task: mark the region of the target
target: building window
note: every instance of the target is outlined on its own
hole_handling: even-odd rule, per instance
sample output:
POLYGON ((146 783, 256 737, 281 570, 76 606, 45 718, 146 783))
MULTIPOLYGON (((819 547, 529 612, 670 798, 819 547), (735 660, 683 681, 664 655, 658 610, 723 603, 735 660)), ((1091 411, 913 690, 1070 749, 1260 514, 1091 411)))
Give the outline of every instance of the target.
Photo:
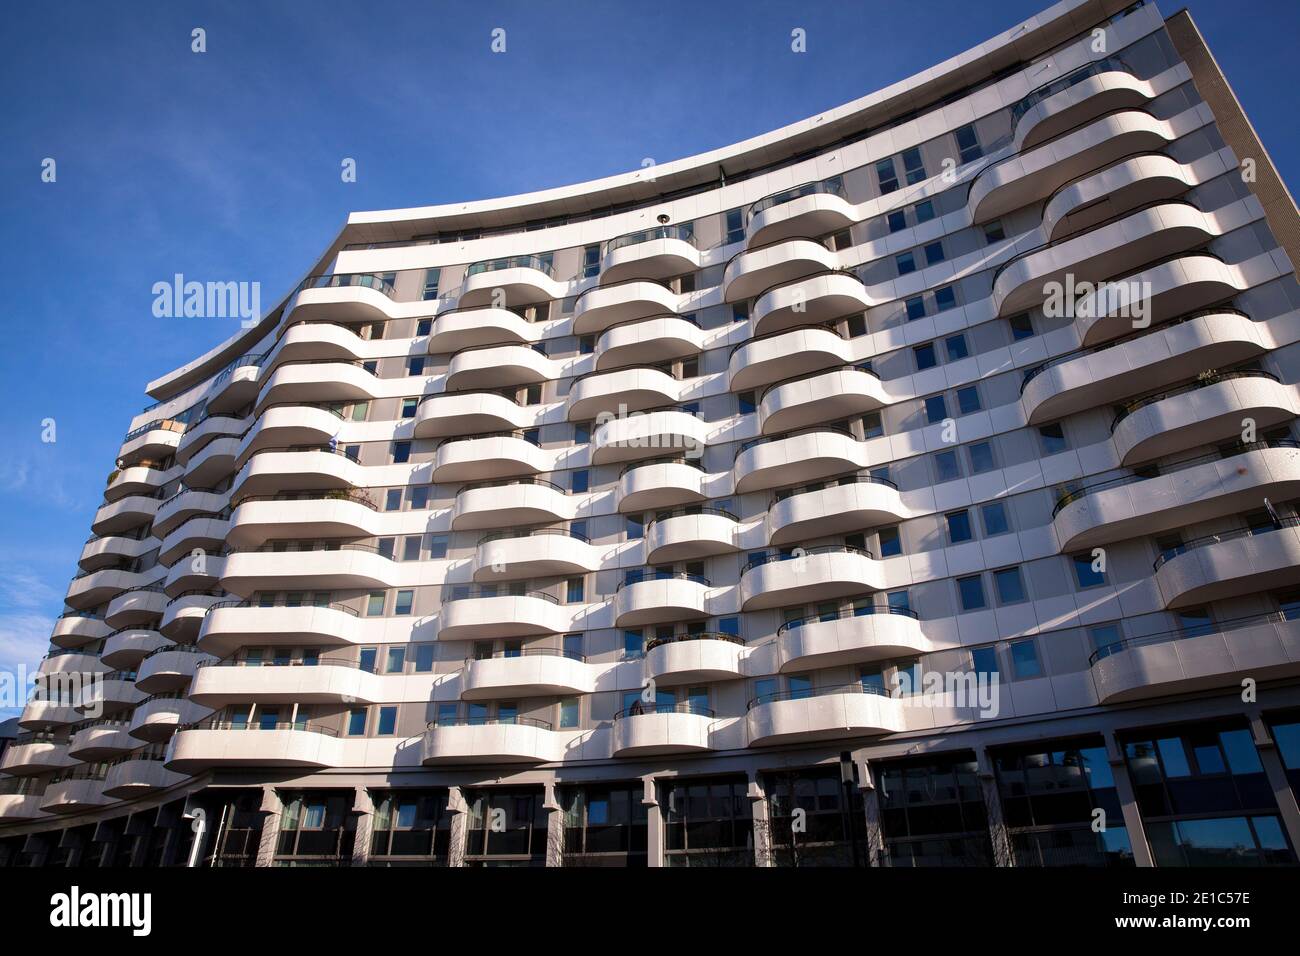
POLYGON ((392 463, 406 463, 410 461, 411 447, 411 441, 397 441, 392 444, 392 463))
POLYGON ((932 200, 926 200, 917 204, 914 208, 916 219, 918 225, 935 218, 935 213, 932 200))
POLYGON ((1023 602, 1026 598, 1023 580, 1019 567, 1011 567, 993 571, 993 578, 999 604, 1004 605, 1023 602))
POLYGON ((1078 588, 1081 590, 1106 584, 1106 578, 1105 573, 1094 569, 1094 559, 1091 553, 1074 554, 1071 558, 1078 588))
POLYGON ((983 441, 968 446, 968 452, 972 474, 978 474, 995 469, 995 462, 991 442, 983 441))
POLYGON ((468 793, 466 799, 468 804, 466 844, 466 866, 508 865, 543 866, 546 858, 548 813, 545 808, 543 791, 539 788, 495 789, 468 793))
POLYGON ((624 657, 628 659, 637 659, 643 656, 644 650, 644 639, 643 632, 638 630, 623 630, 623 639, 624 657))
POLYGON ((905 300, 905 307, 907 320, 911 321, 925 317, 926 311, 925 304, 923 296, 918 295, 905 300))
POLYGON ((1068 449, 1062 426, 1059 422, 1043 426, 1038 429, 1044 453, 1049 455, 1058 453, 1068 449))
POLYGON ((953 286, 945 286, 935 290, 936 311, 942 312, 950 309, 956 307, 956 301, 955 290, 953 286))
POLYGON ((403 548, 402 561, 416 561, 420 559, 421 551, 422 537, 418 535, 412 535, 405 538, 403 542, 403 548))
POLYGON ((945 397, 941 394, 925 398, 925 410, 928 423, 931 424, 941 422, 948 417, 947 413, 945 397))
POLYGON ((384 612, 386 592, 380 591, 368 593, 366 616, 382 616, 384 612))
POLYGON ((407 376, 413 376, 423 375, 425 366, 425 358, 421 356, 407 358, 407 376))
POLYGON ((902 553, 900 532, 897 527, 880 528, 877 533, 878 537, 879 550, 881 557, 887 557, 896 556, 902 553))
POLYGON ((981 575, 972 575, 956 579, 962 611, 970 611, 982 609, 987 606, 981 575))
POLYGON ((983 233, 987 245, 1005 239, 1005 233, 1002 224, 1000 220, 995 220, 983 225, 983 233))
POLYGON ((973 124, 969 124, 955 130, 954 134, 959 152, 960 162, 964 164, 979 158, 984 154, 979 141, 977 133, 973 124))
POLYGON ((953 544, 960 543, 971 540, 973 536, 969 515, 966 509, 945 514, 945 518, 947 525, 949 541, 953 544))
POLYGON ((917 371, 923 371, 934 367, 938 364, 936 352, 933 343, 927 343, 913 348, 916 363, 917 371))
POLYGON ((946 258, 942 242, 935 242, 925 245, 923 250, 926 259, 927 265, 934 265, 943 262, 946 258))
POLYGON ((861 417, 859 421, 862 429, 864 440, 877 437, 883 435, 883 428, 881 416, 879 412, 869 412, 861 417))
POLYGON ((1042 677, 1042 667, 1037 653, 1035 641, 1031 639, 1010 642, 1009 649, 1015 677, 1019 680, 1042 677))
POLYGON ((427 673, 432 671, 436 646, 432 643, 422 643, 415 646, 414 671, 418 673, 427 673))
POLYGON ((976 675, 990 680, 999 676, 1000 672, 997 659, 996 647, 986 646, 971 649, 971 668, 976 675))
POLYGON ((936 453, 935 458, 935 465, 937 481, 942 483, 948 481, 955 480, 961 477, 961 472, 956 450, 949 449, 936 453))
POLYGON ((412 614, 414 591, 409 589, 397 590, 394 610, 394 614, 403 616, 412 614))
POLYGON ((422 300, 426 301, 438 298, 440 277, 440 269, 435 268, 425 270, 422 292, 422 300))
POLYGON ((579 469, 570 473, 570 480, 571 492, 577 494, 589 492, 589 472, 585 469, 579 469))
POLYGON ((881 827, 887 864, 896 867, 927 866, 990 866, 993 857, 977 764, 973 756, 956 755, 883 762, 879 769, 881 827))
POLYGON ((366 722, 367 712, 365 708, 355 708, 348 711, 347 730, 348 736, 364 736, 366 727, 366 722))
POLYGON ((960 414, 970 414, 981 410, 982 406, 977 386, 973 385, 957 389, 956 393, 960 414))
POLYGON ((906 226, 906 219, 904 211, 900 210, 891 211, 887 216, 887 227, 890 234, 903 230, 906 226))
POLYGON ((1013 341, 1020 341, 1034 336, 1035 334, 1030 317, 1027 313, 1020 313, 1007 318, 1008 325, 1011 331, 1013 341))
POLYGON ((739 208, 725 212, 725 244, 730 244, 743 240, 745 233, 742 212, 739 208))
POLYGON ((647 808, 643 801, 644 789, 638 785, 627 784, 608 788, 597 785, 562 789, 558 795, 564 821, 563 860, 565 866, 610 865, 641 867, 646 866, 647 829, 647 808))
POLYGON ((906 182, 910 185, 916 184, 926 179, 926 172, 919 147, 913 147, 903 151, 902 158, 906 182))
POLYGON ((432 534, 427 536, 427 545, 430 559, 438 560, 447 558, 448 551, 449 537, 444 534, 432 534))
POLYGON ((396 730, 397 707, 393 706, 380 707, 376 733, 379 736, 389 736, 394 734, 396 730))
POLYGON ((899 186, 893 156, 876 162, 875 168, 881 194, 887 194, 897 190, 899 186))
POLYGON ((428 318, 418 319, 416 326, 416 336, 426 336, 431 333, 432 325, 432 319, 428 318))
POLYGON ((981 515, 984 527, 985 536, 990 537, 1005 533, 1010 530, 1005 507, 1002 502, 993 502, 981 506, 981 515))
POLYGON ((419 404, 419 399, 415 397, 402 398, 401 405, 400 418, 405 419, 414 418, 419 404))
POLYGON ((600 246, 597 244, 584 247, 583 252, 583 262, 582 277, 587 278, 595 276, 599 274, 601 261, 600 256, 600 246))
POLYGON ((747 794, 748 784, 744 777, 733 778, 695 779, 664 783, 659 802, 664 813, 665 865, 670 866, 700 865, 711 866, 753 865, 753 835, 751 811, 747 794))
POLYGON ((402 498, 402 489, 389 489, 385 494, 385 511, 395 511, 400 510, 402 498))
POLYGON ((916 266, 913 252, 909 250, 896 256, 895 258, 898 275, 901 276, 909 274, 916 271, 916 266))

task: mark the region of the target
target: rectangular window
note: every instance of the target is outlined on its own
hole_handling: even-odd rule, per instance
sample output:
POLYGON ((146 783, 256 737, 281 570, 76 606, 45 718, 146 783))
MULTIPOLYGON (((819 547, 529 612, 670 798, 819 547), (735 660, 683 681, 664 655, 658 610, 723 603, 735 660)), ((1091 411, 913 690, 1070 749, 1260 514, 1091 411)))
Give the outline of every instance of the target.
POLYGON ((379 709, 379 716, 377 730, 377 735, 382 736, 386 736, 394 734, 396 730, 397 707, 393 706, 384 706, 379 709))
POLYGON ((386 593, 382 591, 368 593, 368 597, 366 613, 367 616, 383 616, 384 610, 386 593))
POLYGON ((444 534, 432 534, 427 536, 428 541, 427 544, 430 558, 435 560, 446 559, 448 552, 448 536, 444 534))
POLYGON ((1088 632, 1090 639, 1095 649, 1100 650, 1121 641, 1122 635, 1118 625, 1112 624, 1091 627, 1088 632))
POLYGON ((730 244, 742 240, 745 233, 742 212, 739 208, 725 212, 725 243, 730 244))
POLYGON ((927 265, 933 265, 943 262, 946 258, 942 242, 935 242, 925 245, 923 250, 926 259, 927 265))
POLYGON ((906 226, 906 220, 904 211, 900 210, 891 211, 887 216, 887 227, 890 234, 903 230, 906 226))
POLYGON ((365 708, 358 708, 348 711, 347 732, 348 736, 363 736, 365 732, 366 720, 367 712, 365 708))
POLYGON ((425 269, 422 293, 422 300, 426 301, 438 298, 439 291, 440 269, 437 268, 425 269))
POLYGON ((1072 562, 1077 583, 1079 590, 1106 584, 1105 573, 1094 569, 1094 560, 1091 552, 1072 555, 1072 562))
POLYGON ((422 375, 424 372, 425 362, 425 358, 421 356, 407 358, 407 376, 414 376, 422 375))
POLYGON ((941 394, 925 398, 925 409, 928 423, 932 424, 940 422, 948 418, 945 397, 941 394))
POLYGON ((394 615, 410 615, 412 612, 414 591, 410 589, 404 589, 397 592, 394 610, 394 615))
POLYGON ((865 440, 883 435, 883 429, 882 420, 879 412, 869 412, 861 417, 860 422, 865 440))
POLYGON ((1042 676, 1042 669, 1033 638, 1012 642, 1009 646, 1015 677, 1019 679, 1028 679, 1042 676))
POLYGON ((406 463, 410 461, 411 445, 411 441, 397 441, 392 444, 392 463, 406 463))
POLYGON ((935 213, 932 200, 926 200, 917 204, 914 208, 916 219, 918 225, 928 221, 935 217, 935 213))
POLYGON ((972 575, 956 579, 962 611, 970 611, 982 609, 987 607, 981 575, 972 575))
POLYGON ((962 414, 970 414, 981 410, 982 406, 977 386, 972 385, 957 389, 956 393, 959 409, 962 414))
POLYGON ((919 319, 925 317, 926 311, 924 297, 918 295, 905 300, 905 304, 906 314, 908 321, 919 319))
POLYGON ((623 630, 623 638, 624 656, 627 658, 640 658, 643 654, 644 642, 643 633, 638 630, 623 630))
POLYGON ((435 653, 435 645, 432 643, 422 643, 415 646, 415 657, 414 670, 418 673, 427 673, 432 671, 435 653))
POLYGON ((945 339, 945 347, 947 352, 948 360, 952 362, 958 361, 969 356, 969 349, 964 335, 960 334, 945 339))
POLYGON ((1028 313, 1021 313, 1008 317, 1007 321, 1011 331, 1013 341, 1019 341, 1034 336, 1034 330, 1028 313))
POLYGON ((583 265, 582 276, 585 278, 595 276, 599 274, 601 261, 600 256, 600 246, 597 244, 584 247, 583 252, 583 265))
POLYGON ((1045 454, 1054 454, 1066 450, 1067 446, 1061 423, 1054 423, 1049 425, 1042 426, 1038 429, 1043 449, 1045 454))
POLYGON ((913 252, 909 250, 896 256, 895 259, 899 276, 906 275, 916 271, 916 266, 913 252))
POLYGON ((900 532, 897 527, 880 528, 878 533, 879 550, 882 557, 896 556, 902 553, 900 532))
POLYGON ((990 646, 974 648, 971 651, 971 666, 974 673, 990 679, 999 674, 996 649, 990 646))
POLYGON ((973 534, 969 514, 965 509, 946 514, 945 518, 947 525, 949 541, 954 544, 972 540, 973 534))
POLYGON ((910 185, 916 184, 926 179, 926 173, 920 150, 916 146, 903 151, 902 158, 906 182, 910 185))
POLYGON ((957 129, 954 133, 959 153, 961 163, 967 163, 979 158, 984 154, 973 124, 969 124, 957 129))
POLYGON ((926 344, 914 347, 914 352, 917 371, 923 371, 934 367, 938 364, 936 351, 933 343, 926 343, 926 344))
POLYGON ((644 527, 642 516, 638 515, 628 515, 626 518, 625 530, 627 540, 638 540, 642 538, 644 527))
POLYGON ((559 728, 564 729, 578 728, 580 721, 580 702, 578 697, 565 697, 560 700, 559 707, 560 711, 559 728))
POLYGON ((580 577, 568 579, 566 586, 566 599, 567 603, 580 603, 584 601, 584 579, 580 577))
POLYGON ((980 507, 985 536, 993 536, 1006 533, 1010 530, 1005 507, 1002 502, 993 502, 980 507))
POLYGON ((401 404, 400 415, 400 419, 408 419, 414 417, 418 408, 419 403, 419 399, 415 397, 402 398, 401 404))
POLYGON ((432 326, 432 319, 426 318, 417 320, 416 331, 417 337, 430 335, 432 326))
POLYGON ((591 437, 591 427, 590 423, 578 423, 574 425, 574 444, 584 444, 589 442, 591 437))
POLYGON ((365 647, 360 650, 359 654, 358 669, 366 673, 376 673, 377 653, 377 648, 373 647, 365 647))
POLYGON ((881 194, 887 194, 897 190, 899 186, 893 156, 876 162, 875 167, 881 194))
POLYGON ((422 510, 427 508, 429 499, 430 490, 429 486, 422 486, 410 486, 408 492, 409 506, 411 510, 422 510))
POLYGON ((935 458, 935 464, 937 481, 942 483, 960 478, 961 472, 956 450, 949 449, 936 453, 935 458))
POLYGON ((402 489, 389 489, 385 495, 385 511, 395 511, 400 510, 402 497, 402 489))
POLYGON ((995 220, 983 225, 983 232, 986 243, 990 244, 1005 239, 1005 232, 1000 220, 995 220))
POLYGON ((579 354, 593 354, 595 346, 596 340, 594 335, 587 335, 579 337, 579 354))
POLYGON ((946 286, 935 290, 936 311, 940 312, 948 310, 956 306, 956 299, 954 287, 950 286, 946 286))
POLYGON ((387 648, 385 664, 385 673, 390 674, 399 674, 404 671, 406 650, 405 646, 396 646, 387 648))
POLYGON ((585 468, 571 472, 570 479, 571 491, 576 494, 585 493, 589 490, 589 473, 585 468))
POLYGON ((999 604, 1005 605, 1024 601, 1026 596, 1022 577, 1019 567, 1012 567, 993 571, 993 578, 998 598, 999 604))
POLYGON ((421 554, 422 537, 417 535, 405 537, 403 544, 402 561, 419 561, 421 554))

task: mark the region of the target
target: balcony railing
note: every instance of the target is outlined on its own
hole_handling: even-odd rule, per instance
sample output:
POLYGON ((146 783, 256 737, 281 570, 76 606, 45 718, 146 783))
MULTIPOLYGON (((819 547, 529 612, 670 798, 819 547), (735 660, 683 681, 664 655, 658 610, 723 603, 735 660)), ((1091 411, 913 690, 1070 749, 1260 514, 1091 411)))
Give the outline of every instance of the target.
POLYGON ((894 615, 919 620, 917 612, 909 608, 871 604, 830 613, 813 614, 785 622, 778 628, 777 635, 809 624, 849 618, 879 615, 894 615))
POLYGON ((807 484, 792 488, 775 490, 773 497, 773 505, 788 498, 842 486, 857 484, 877 484, 897 490, 897 484, 888 478, 859 474, 807 484))
POLYGON ((677 239, 695 245, 694 223, 679 224, 658 226, 618 236, 606 242, 602 254, 602 258, 620 248, 661 239, 677 239))
POLYGON ((750 699, 747 704, 747 711, 759 705, 780 701, 797 700, 825 696, 858 694, 891 697, 890 693, 880 686, 857 683, 815 688, 807 688, 763 694, 750 699))
POLYGON ((742 646, 746 646, 746 641, 739 636, 723 632, 711 631, 703 631, 655 638, 648 641, 645 648, 647 652, 658 646, 681 642, 708 640, 728 642, 742 646))
POLYGON ((809 548, 796 548, 791 550, 769 551, 752 556, 741 569, 742 574, 750 570, 767 564, 791 560, 796 560, 815 555, 834 553, 856 554, 871 558, 875 557, 869 550, 845 545, 828 545, 809 548))
POLYGON ((1153 570, 1157 570, 1166 562, 1179 555, 1207 546, 1248 537, 1256 537, 1289 527, 1300 527, 1300 517, 1279 518, 1275 523, 1260 527, 1244 528, 1208 535, 1185 542, 1175 547, 1163 550, 1153 564, 1153 570))
POLYGON ((310 276, 297 287, 295 294, 307 289, 357 286, 376 290, 390 298, 395 298, 395 290, 393 284, 385 275, 370 273, 357 273, 353 274, 335 274, 310 276))
POLYGON ((660 704, 656 702, 638 701, 614 714, 614 721, 636 716, 650 714, 681 713, 711 718, 716 717, 715 712, 702 704, 691 701, 678 702, 673 704, 660 704))
POLYGON ((454 726, 511 725, 531 727, 550 731, 552 727, 551 723, 541 719, 519 716, 484 716, 475 716, 438 717, 428 723, 427 729, 454 726))
POLYGON ((1121 406, 1110 427, 1112 433, 1123 420, 1144 407, 1171 398, 1190 393, 1226 381, 1245 378, 1258 378, 1276 382, 1280 381, 1278 377, 1263 370, 1249 369, 1204 375, 1191 383, 1131 401, 1121 406))
POLYGON ((479 262, 470 265, 466 272, 466 278, 477 274, 514 268, 527 268, 542 272, 550 278, 554 278, 554 268, 550 258, 533 255, 520 255, 494 260, 479 262))
POLYGON ((760 213, 770 208, 807 196, 819 194, 827 194, 847 199, 842 177, 836 176, 824 180, 802 184, 770 195, 751 204, 747 210, 746 219, 747 223, 760 213))
POLYGON ((1264 613, 1186 627, 1116 641, 1100 647, 1089 656, 1089 666, 1094 665, 1100 660, 1126 650, 1185 639, 1225 633, 1239 629, 1269 623, 1286 623, 1300 618, 1300 610, 1264 613))
POLYGON ((663 571, 646 570, 629 574, 616 586, 616 591, 620 591, 626 586, 653 580, 684 580, 700 584, 706 587, 711 587, 711 582, 704 576, 692 573, 675 571, 671 572, 663 571))

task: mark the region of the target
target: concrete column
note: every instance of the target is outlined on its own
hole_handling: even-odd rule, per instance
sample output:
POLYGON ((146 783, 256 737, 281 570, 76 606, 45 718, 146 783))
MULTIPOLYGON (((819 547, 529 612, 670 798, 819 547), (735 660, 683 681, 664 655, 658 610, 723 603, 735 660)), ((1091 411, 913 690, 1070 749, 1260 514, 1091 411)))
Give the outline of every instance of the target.
POLYGON ((883 866, 887 864, 881 817, 879 795, 876 787, 874 770, 868 760, 860 763, 860 778, 859 785, 863 793, 865 833, 865 849, 870 866, 883 866))
POLYGON ((1110 765, 1136 865, 1140 867, 1153 867, 1154 863, 1146 837, 1144 827, 1136 800, 1135 792, 1122 749, 1119 745, 1112 730, 1103 733, 1107 751, 1107 760, 1110 765))
POLYGON ((354 793, 354 802, 352 811, 355 816, 354 843, 350 864, 353 867, 367 867, 370 857, 374 807, 370 791, 364 787, 356 787, 354 793))
POLYGON ((463 867, 466 851, 468 824, 468 808, 460 787, 451 787, 449 791, 448 812, 452 815, 448 855, 448 865, 452 867, 463 867))
POLYGON ((544 800, 543 807, 547 814, 547 837, 545 866, 550 867, 561 867, 565 864, 563 859, 565 834, 564 829, 564 813, 556 794, 554 780, 544 783, 544 800))
POLYGON ((258 867, 272 867, 277 847, 282 809, 282 803, 273 787, 264 787, 260 812, 264 815, 255 864, 258 867))
POLYGON ((647 866, 652 867, 664 867, 665 833, 662 809, 658 800, 656 781, 654 775, 647 775, 641 778, 643 783, 643 794, 642 803, 647 809, 647 866))
POLYGON ((1253 739, 1271 789, 1274 795, 1282 822, 1293 848, 1300 848, 1300 806, 1291 787, 1271 729, 1260 713, 1256 711, 1248 714, 1253 739))
POLYGON ((1016 865, 1002 811, 1000 796, 997 786, 996 774, 987 748, 981 747, 977 750, 978 775, 985 806, 994 865, 1002 867, 1016 865))
POLYGON ((751 805, 754 859, 754 866, 759 867, 772 867, 774 863, 772 849, 771 819, 765 793, 757 774, 751 771, 748 783, 747 795, 751 805))

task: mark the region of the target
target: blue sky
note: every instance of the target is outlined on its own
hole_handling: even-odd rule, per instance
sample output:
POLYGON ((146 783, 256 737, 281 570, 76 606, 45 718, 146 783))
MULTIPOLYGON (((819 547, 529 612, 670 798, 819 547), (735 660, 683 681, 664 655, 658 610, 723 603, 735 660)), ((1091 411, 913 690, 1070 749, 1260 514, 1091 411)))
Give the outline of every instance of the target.
MULTIPOLYGON (((1047 0, 880 2, 809 0, 481 2, 121 2, 8 3, 0 43, 0 318, 3 323, 0 483, 0 669, 39 660, 129 418, 148 402, 142 385, 234 333, 234 320, 154 318, 151 287, 179 272, 192 279, 258 281, 269 306, 312 264, 351 210, 399 207, 515 193, 603 176, 725 145, 856 98, 975 45, 1047 5, 1047 0), (808 53, 790 53, 791 29, 807 31, 808 53), (206 29, 207 53, 191 53, 191 29, 206 29), (358 182, 341 183, 340 162, 357 160, 358 182), (490 33, 505 28, 507 53, 490 53, 490 33), (45 157, 57 161, 57 183, 40 182, 45 157), (57 441, 41 442, 42 420, 55 419, 57 441)), ((1295 2, 1238 4, 1197 0, 1188 5, 1287 182, 1297 185, 1300 131, 1294 121, 1295 52, 1300 16, 1295 2)))

